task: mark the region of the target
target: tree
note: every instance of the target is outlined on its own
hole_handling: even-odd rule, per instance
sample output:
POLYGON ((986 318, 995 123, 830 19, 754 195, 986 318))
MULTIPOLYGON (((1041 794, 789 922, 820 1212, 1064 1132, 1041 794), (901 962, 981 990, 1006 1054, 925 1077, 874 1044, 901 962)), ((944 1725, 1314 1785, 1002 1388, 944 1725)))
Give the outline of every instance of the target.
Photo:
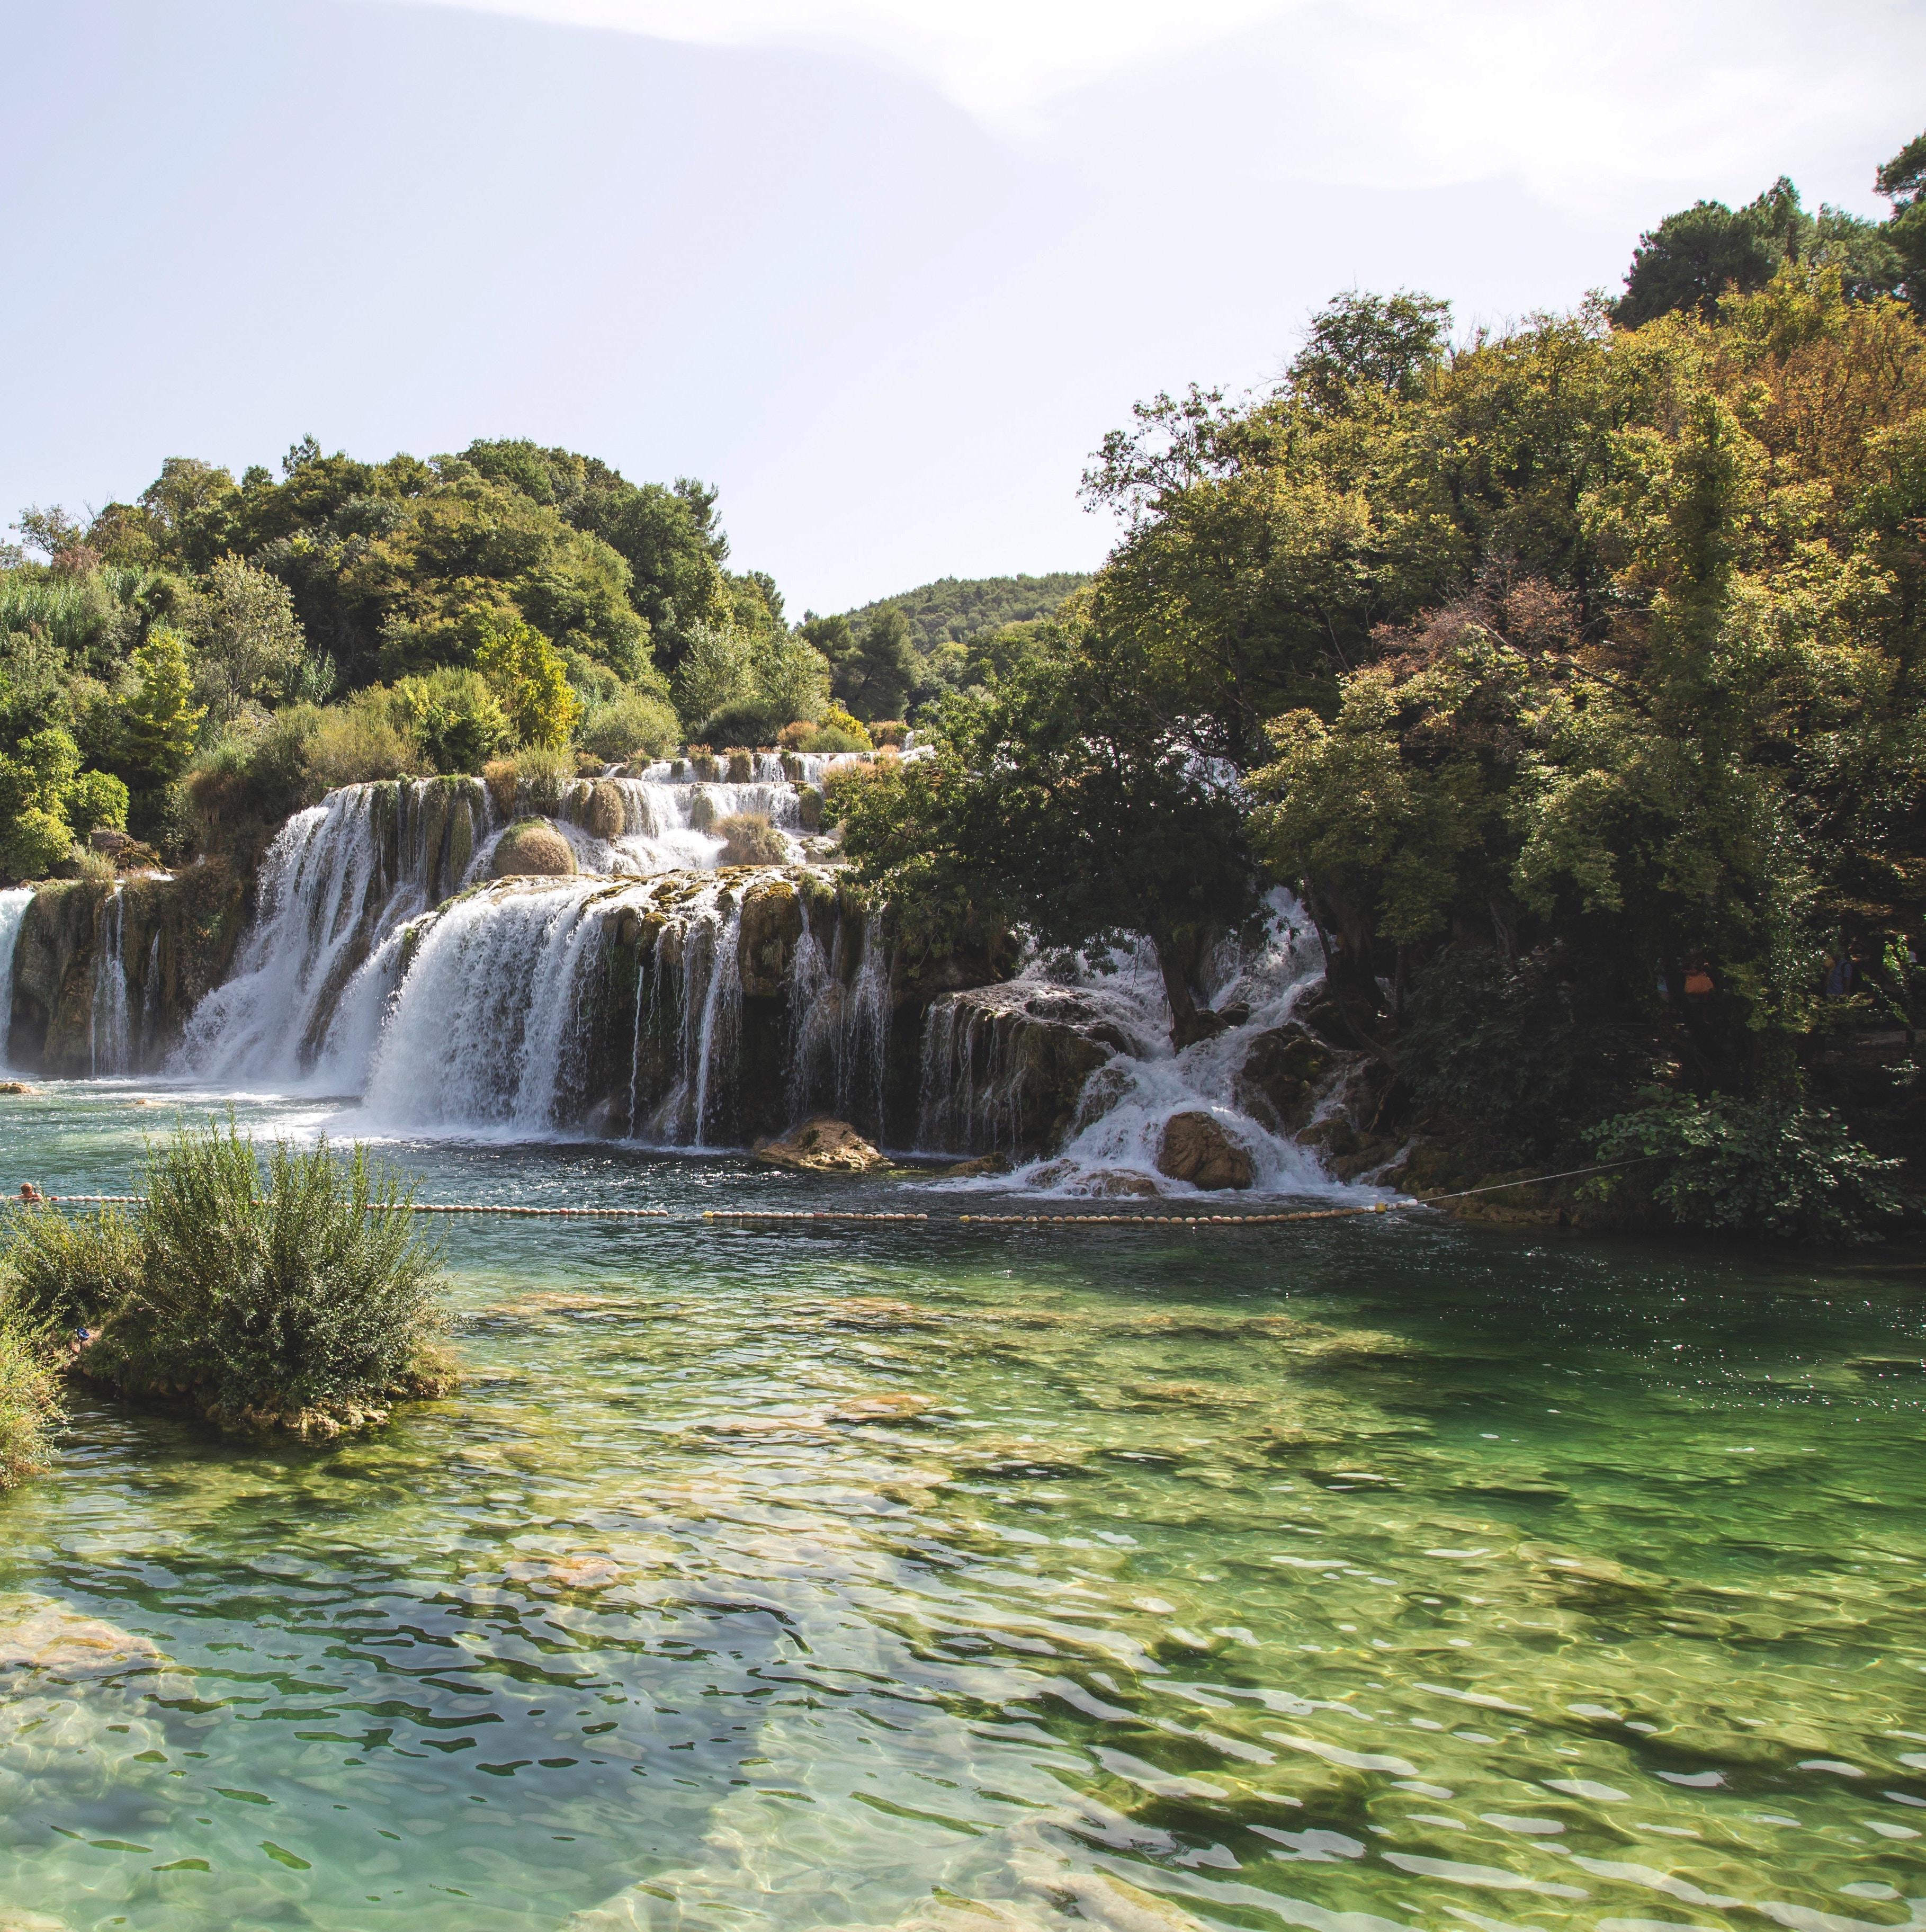
POLYGON ((200 615, 196 644, 201 688, 217 720, 231 721, 248 701, 278 690, 302 663, 305 639, 286 586, 230 553, 214 565, 200 615))
POLYGON ((568 686, 565 665, 547 639, 520 618, 498 616, 488 622, 475 656, 475 667, 498 698, 521 744, 554 748, 566 746, 582 714, 582 706, 568 686))
POLYGON ((1917 136, 1877 170, 1875 190, 1890 202, 1893 212, 1881 232, 1904 265, 1904 292, 1916 311, 1926 316, 1926 132, 1917 136))
POLYGON ((1354 390, 1408 399, 1443 355, 1451 311, 1449 302, 1408 290, 1384 296, 1352 291, 1334 298, 1314 317, 1304 346, 1289 365, 1286 381, 1292 391, 1316 406, 1330 410, 1345 407, 1354 390))
POLYGON ((885 605, 874 611, 854 648, 837 667, 834 692, 862 721, 901 716, 905 700, 916 681, 919 668, 908 616, 898 606, 885 605))
POLYGON ((1029 662, 1009 684, 942 700, 932 725, 934 755, 832 775, 830 804, 844 823, 844 845, 860 881, 886 899, 904 932, 938 949, 1021 925, 1045 946, 1102 950, 1133 934, 1147 935, 1155 949, 1172 1011, 1173 1042, 1182 1046, 1215 1029, 1214 1017, 1200 1010, 1192 981, 1207 940, 1237 921, 1252 902, 1252 873, 1241 842, 1241 811, 1226 774, 1202 757, 1181 724, 1161 715, 1145 665, 1096 636, 1065 634, 1056 652, 1029 662))
POLYGON ((135 768, 158 784, 166 784, 179 774, 191 755, 206 709, 193 703, 194 680, 183 640, 172 628, 156 626, 134 653, 133 666, 140 682, 122 709, 128 753, 135 768))

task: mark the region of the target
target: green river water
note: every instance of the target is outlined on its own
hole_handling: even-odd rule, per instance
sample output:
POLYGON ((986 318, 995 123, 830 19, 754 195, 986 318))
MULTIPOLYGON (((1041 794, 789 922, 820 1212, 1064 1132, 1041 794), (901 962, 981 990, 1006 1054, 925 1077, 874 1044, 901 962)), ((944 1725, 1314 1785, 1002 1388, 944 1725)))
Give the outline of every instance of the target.
MULTIPOLYGON (((1417 1215, 1225 1234, 890 1227, 833 1232, 466 1220, 446 1225, 463 1393, 334 1448, 238 1444, 158 1414, 83 1401, 56 1471, 0 1501, 0 1627, 59 1633, 79 1617, 112 1629, 39 1658, 0 1634, 0 1928, 465 1932, 563 1928, 1310 1928, 1314 1932, 1780 1926, 1811 1932, 1926 1924, 1926 1478, 1921 1274, 1910 1259, 1796 1262, 1460 1226, 1417 1215)), ((949 1205, 897 1181, 841 1186, 603 1148, 407 1146, 388 1149, 434 1198, 563 1204, 949 1205)), ((98 1085, 0 1102, 4 1184, 119 1192, 175 1101, 160 1088, 98 1085)), ((323 1110, 238 1102, 244 1126, 308 1120, 323 1110)))

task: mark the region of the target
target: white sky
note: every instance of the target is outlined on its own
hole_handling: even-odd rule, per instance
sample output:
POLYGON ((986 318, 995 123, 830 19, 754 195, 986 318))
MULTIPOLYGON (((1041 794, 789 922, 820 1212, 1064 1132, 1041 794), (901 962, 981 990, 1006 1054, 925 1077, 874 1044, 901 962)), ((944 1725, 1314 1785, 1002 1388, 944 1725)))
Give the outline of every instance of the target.
POLYGON ((1086 455, 1137 398, 1195 379, 1242 386, 1276 370, 1316 306, 1340 287, 1417 286, 1451 298, 1462 323, 1500 320, 1617 284, 1640 230, 1699 194, 1747 199, 1785 171, 1808 195, 1875 213, 1872 170, 1926 122, 1926 0, 68 0, 9 20, 9 56, 33 80, 0 118, 0 178, 10 184, 12 287, 0 310, 0 518, 27 502, 82 503, 136 494, 169 453, 271 464, 302 433, 366 456, 457 448, 475 435, 525 434, 599 454, 638 479, 694 472, 718 482, 738 562, 771 569, 796 611, 861 602, 934 576, 1091 566, 1112 536, 1074 500, 1086 455))

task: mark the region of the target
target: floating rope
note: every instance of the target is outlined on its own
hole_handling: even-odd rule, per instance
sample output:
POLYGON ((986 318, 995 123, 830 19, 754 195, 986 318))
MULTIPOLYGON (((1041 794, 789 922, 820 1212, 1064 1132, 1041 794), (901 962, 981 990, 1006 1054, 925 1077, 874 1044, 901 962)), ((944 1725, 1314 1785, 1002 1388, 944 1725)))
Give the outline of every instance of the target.
MULTIPOLYGON (((719 1208, 694 1212, 655 1207, 535 1207, 506 1204, 370 1203, 370 1210, 525 1218, 632 1219, 700 1223, 911 1223, 980 1226, 1135 1226, 1205 1228, 1268 1226, 1390 1214, 1486 1193, 1597 1174, 1660 1156, 1637 1156, 1552 1174, 1420 1196, 1313 1210, 1198 1214, 1150 1212, 1008 1213, 935 1214, 924 1211, 719 1208)), ((124 1195, 50 1195, 24 1190, 13 1205, 140 1204, 143 1197, 124 1195)))

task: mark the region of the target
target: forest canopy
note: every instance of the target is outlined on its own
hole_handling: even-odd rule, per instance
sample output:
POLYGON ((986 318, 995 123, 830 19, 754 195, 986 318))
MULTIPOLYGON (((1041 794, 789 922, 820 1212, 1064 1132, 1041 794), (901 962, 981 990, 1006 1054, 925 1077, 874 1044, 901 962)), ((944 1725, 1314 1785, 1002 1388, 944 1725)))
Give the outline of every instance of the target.
POLYGON ((1911 1046, 1926 893, 1926 346, 1912 239, 1925 137, 1879 172, 1896 214, 1882 226, 1804 214, 1790 189, 1743 212, 1761 250, 1664 280, 1698 213, 1675 218, 1640 242, 1622 299, 1453 338, 1444 304, 1414 292, 1339 296, 1274 390, 1239 400, 1199 388, 1150 400, 1098 452, 1086 492, 1124 526, 1108 562, 1025 654, 934 707, 927 763, 838 781, 849 852, 872 887, 901 900, 937 947, 981 925, 1021 921, 1065 946, 1149 932, 1163 962, 1178 1044, 1209 1030, 1196 964, 1270 882, 1298 892, 1324 937, 1330 1024, 1378 1070, 1384 1130, 1435 1130, 1480 1172, 1650 1153, 1670 1210, 1808 1233, 1876 1226, 1892 1204, 1886 1156, 1912 1150, 1911 1046), (1683 1179, 1721 1148, 1746 1171, 1708 1190, 1683 1179))

